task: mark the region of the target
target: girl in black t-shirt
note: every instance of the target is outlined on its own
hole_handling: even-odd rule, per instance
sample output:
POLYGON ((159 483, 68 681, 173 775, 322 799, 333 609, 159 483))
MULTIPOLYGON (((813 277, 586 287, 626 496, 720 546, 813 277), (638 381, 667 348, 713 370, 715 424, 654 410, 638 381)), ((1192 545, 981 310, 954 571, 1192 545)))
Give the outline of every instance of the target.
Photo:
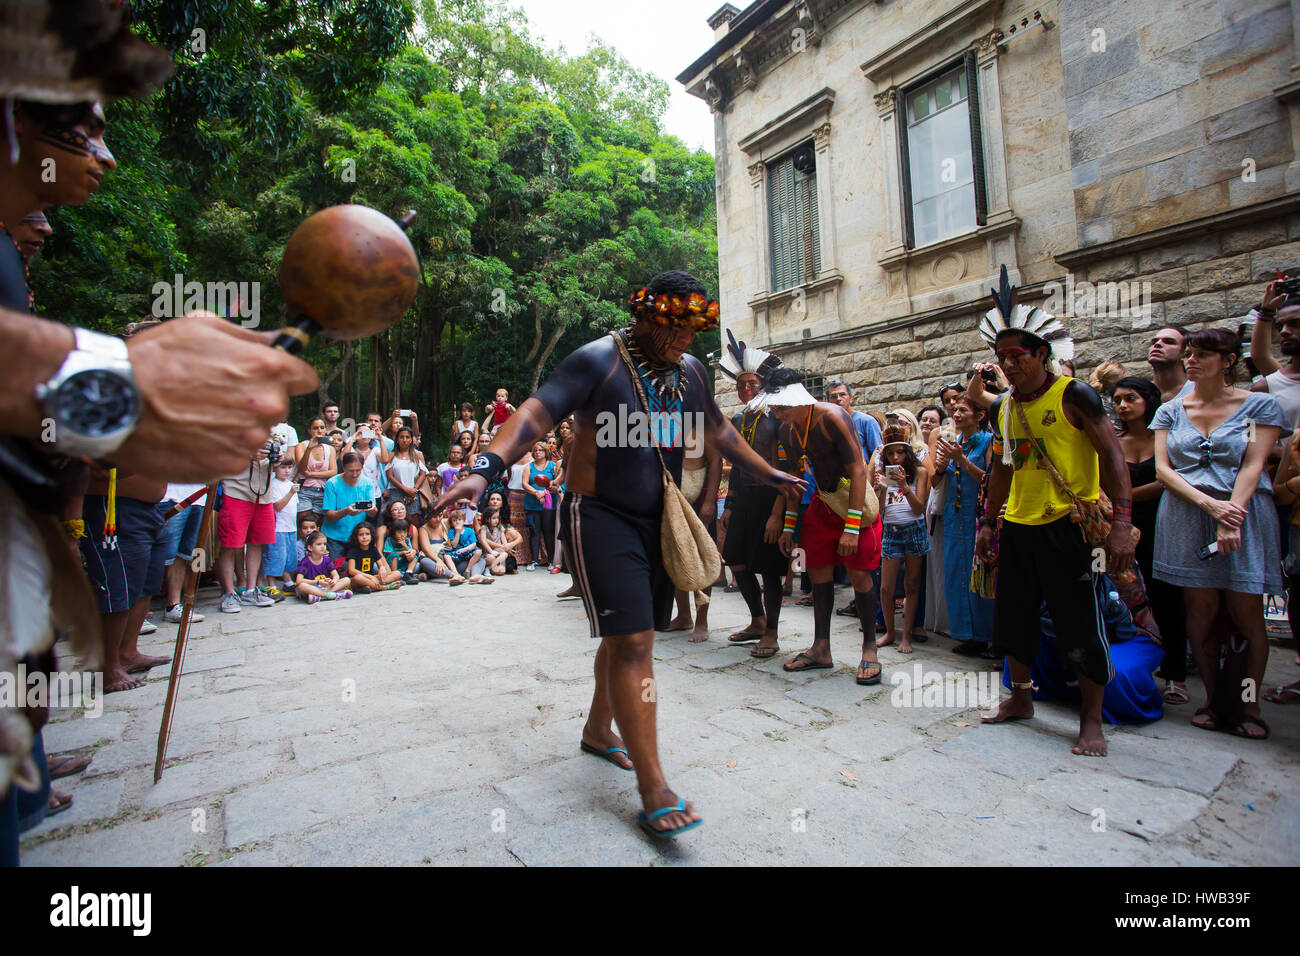
POLYGON ((345 549, 345 556, 347 563, 347 575, 352 583, 353 590, 363 593, 378 590, 393 590, 402 586, 402 577, 399 571, 390 568, 377 547, 374 526, 367 522, 362 522, 355 527, 345 549))

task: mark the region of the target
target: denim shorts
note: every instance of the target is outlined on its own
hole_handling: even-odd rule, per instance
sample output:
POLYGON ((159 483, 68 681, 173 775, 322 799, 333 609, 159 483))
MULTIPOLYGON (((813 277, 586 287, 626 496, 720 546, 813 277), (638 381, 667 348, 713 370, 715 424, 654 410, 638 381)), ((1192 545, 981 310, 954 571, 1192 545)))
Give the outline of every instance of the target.
POLYGON ((187 561, 191 560, 197 541, 204 507, 200 505, 192 505, 167 521, 165 529, 167 548, 166 560, 169 563, 176 558, 181 558, 187 561))
POLYGON ((929 552, 929 538, 924 519, 920 518, 914 521, 897 524, 885 524, 882 546, 882 556, 886 558, 899 558, 916 555, 923 555, 929 552))
POLYGON ((297 566, 295 542, 297 537, 296 533, 292 531, 276 531, 276 542, 266 545, 262 567, 262 572, 269 578, 281 578, 286 571, 293 571, 297 566))

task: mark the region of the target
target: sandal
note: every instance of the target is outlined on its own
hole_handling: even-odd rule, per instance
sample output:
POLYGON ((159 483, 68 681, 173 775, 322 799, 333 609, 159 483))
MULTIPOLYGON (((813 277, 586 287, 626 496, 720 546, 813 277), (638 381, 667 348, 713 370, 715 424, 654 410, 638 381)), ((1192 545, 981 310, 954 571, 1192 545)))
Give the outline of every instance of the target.
POLYGON ((788 672, 796 672, 815 669, 831 669, 835 666, 834 663, 819 663, 813 660, 806 652, 801 652, 783 665, 783 669, 788 672), (791 666, 793 664, 799 666, 791 666))
POLYGON ((728 638, 729 643, 734 644, 742 644, 762 639, 762 632, 753 632, 741 631, 731 634, 728 638))
POLYGON ((1263 718, 1244 715, 1231 731, 1234 736, 1255 740, 1266 740, 1270 735, 1270 729, 1263 718), (1257 726, 1265 732, 1262 734, 1251 734, 1244 731, 1248 724, 1257 726))
POLYGON ((858 675, 855 676, 855 681, 858 685, 865 686, 881 684, 883 669, 879 661, 870 661, 863 659, 858 666, 858 675), (875 673, 868 677, 862 677, 861 673, 865 667, 875 667, 875 673))
POLYGON ((57 779, 77 774, 86 769, 92 761, 92 757, 80 756, 69 756, 60 758, 48 757, 47 764, 51 779, 57 779))
POLYGON ((1190 697, 1185 687, 1180 687, 1176 685, 1180 682, 1167 681, 1163 697, 1164 702, 1171 705, 1181 705, 1190 702, 1190 697))
POLYGON ((810 594, 795 602, 796 606, 807 607, 814 607, 814 600, 810 594))
POLYGON ((60 813, 70 808, 73 802, 73 796, 70 794, 61 794, 55 791, 51 791, 46 817, 51 817, 60 813))
POLYGON ((1192 726, 1203 730, 1215 732, 1219 731, 1223 729, 1219 724, 1217 716, 1210 707, 1202 707, 1196 710, 1192 722, 1192 726), (1198 723, 1196 718, 1205 715, 1211 718, 1207 721, 1198 723))
POLYGON ((756 646, 750 649, 750 654, 751 658, 762 659, 768 659, 779 653, 779 646, 768 647, 756 646))
POLYGON ((1300 701, 1300 687, 1281 685, 1265 693, 1264 699, 1270 702, 1278 704, 1286 704, 1300 701))

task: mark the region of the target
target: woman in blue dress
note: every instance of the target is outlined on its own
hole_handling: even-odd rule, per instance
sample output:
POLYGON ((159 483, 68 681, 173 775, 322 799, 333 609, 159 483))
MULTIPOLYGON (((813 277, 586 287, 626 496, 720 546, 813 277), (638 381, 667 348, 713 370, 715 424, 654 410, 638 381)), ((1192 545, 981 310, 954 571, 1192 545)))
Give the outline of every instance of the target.
POLYGON ((988 468, 992 434, 985 428, 986 412, 963 394, 952 403, 951 416, 958 433, 954 443, 938 438, 936 471, 946 470, 948 487, 943 518, 944 532, 944 589, 950 636, 958 642, 953 650, 959 654, 994 659, 991 649, 994 600, 979 596, 970 590, 970 579, 979 512, 980 485, 988 468))
POLYGON ((1283 593, 1279 528, 1266 461, 1271 448, 1292 429, 1279 402, 1271 395, 1233 387, 1241 345, 1233 332, 1206 328, 1187 337, 1184 364, 1194 390, 1161 406, 1149 427, 1156 433, 1156 474, 1165 487, 1158 511, 1153 566, 1155 577, 1184 589, 1187 637, 1206 689, 1206 704, 1195 712, 1193 725, 1206 730, 1225 730, 1250 739, 1264 739, 1270 734, 1255 697, 1241 703, 1242 716, 1219 714, 1213 704, 1219 671, 1219 642, 1228 636, 1214 630, 1220 609, 1225 608, 1235 631, 1247 641, 1246 676, 1261 688, 1269 650, 1261 595, 1283 593))

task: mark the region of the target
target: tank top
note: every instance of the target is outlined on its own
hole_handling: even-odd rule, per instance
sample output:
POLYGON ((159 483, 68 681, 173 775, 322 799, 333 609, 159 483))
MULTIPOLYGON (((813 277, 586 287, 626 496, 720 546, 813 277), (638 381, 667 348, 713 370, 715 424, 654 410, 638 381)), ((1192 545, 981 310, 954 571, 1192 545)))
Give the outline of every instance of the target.
MULTIPOLYGON (((924 515, 915 513, 912 508, 901 486, 891 483, 887 483, 882 510, 882 519, 885 525, 898 525, 923 520, 924 515)), ((915 480, 908 485, 915 495, 915 480)))
POLYGON ((1097 501, 1100 493, 1100 477, 1098 456, 1086 434, 1069 423, 1063 405, 1063 395, 1072 378, 1061 375, 1043 395, 1028 403, 1018 403, 1009 395, 1004 399, 996 424, 1001 442, 1011 449, 1012 479, 1005 516, 1006 521, 1027 525, 1046 524, 1067 516, 1070 510, 1070 501, 1067 495, 1057 488, 1025 433, 1014 405, 1021 405, 1029 426, 1060 474, 1082 500, 1097 501))
POLYGON ((458 441, 460 434, 466 432, 474 433, 475 429, 475 423, 473 422, 466 423, 463 419, 459 419, 455 422, 457 427, 456 438, 458 441))
POLYGON ((395 456, 390 463, 394 474, 400 483, 408 487, 413 487, 421 471, 425 470, 418 461, 399 458, 395 456))
POLYGON ((303 487, 314 488, 323 488, 325 484, 325 478, 311 477, 313 471, 318 472, 328 467, 328 451, 324 446, 317 444, 312 444, 308 450, 303 469, 304 479, 302 483, 303 487))

